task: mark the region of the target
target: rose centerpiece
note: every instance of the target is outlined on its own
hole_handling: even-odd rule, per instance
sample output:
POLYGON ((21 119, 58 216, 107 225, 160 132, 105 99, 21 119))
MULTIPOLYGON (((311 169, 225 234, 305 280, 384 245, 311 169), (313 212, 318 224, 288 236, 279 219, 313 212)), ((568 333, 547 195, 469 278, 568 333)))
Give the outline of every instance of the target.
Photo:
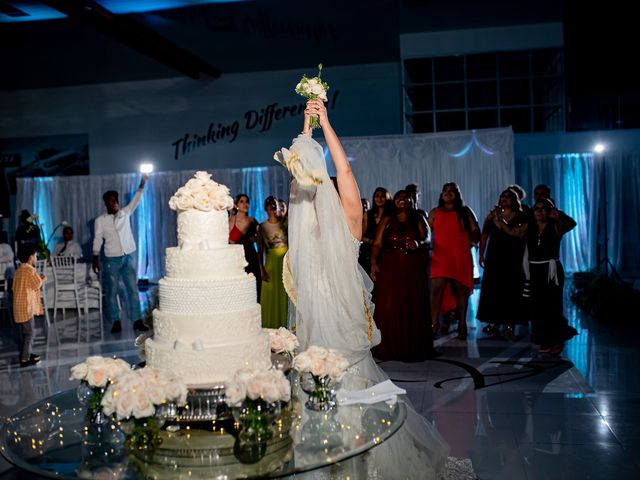
POLYGON ((335 350, 325 348, 317 346, 310 346, 307 350, 297 355, 292 367, 300 373, 300 387, 309 395, 305 405, 308 409, 315 411, 326 411, 336 407, 335 392, 349 365, 347 359, 335 350))
POLYGON ((70 380, 80 380, 81 383, 77 391, 78 397, 81 402, 87 406, 87 419, 93 423, 102 423, 105 419, 101 407, 101 402, 107 387, 121 374, 130 370, 131 366, 125 361, 121 359, 98 356, 90 356, 83 362, 72 367, 70 380))
POLYGON ((282 371, 277 369, 261 370, 252 370, 242 369, 237 372, 233 379, 226 384, 226 402, 231 407, 234 418, 238 425, 239 429, 234 448, 235 455, 242 463, 255 463, 263 457, 266 450, 266 443, 273 435, 272 427, 281 411, 281 403, 290 401, 291 389, 290 384, 282 371))
POLYGON ((126 447, 133 450, 143 450, 152 449, 160 443, 159 432, 163 422, 154 418, 157 407, 168 402, 172 402, 179 406, 185 405, 188 391, 186 385, 176 376, 159 372, 149 367, 136 370, 130 370, 118 376, 107 388, 101 402, 103 412, 107 415, 113 415, 120 421, 126 421, 125 428, 127 435, 126 447))
POLYGON ((283 327, 276 329, 265 329, 269 335, 270 347, 272 354, 272 361, 278 370, 289 371, 292 362, 292 358, 295 351, 299 346, 299 342, 295 334, 283 327))
POLYGON ((225 186, 217 183, 211 179, 211 174, 204 171, 198 171, 184 186, 179 188, 169 201, 169 205, 172 210, 183 211, 192 209, 207 212, 214 210, 230 210, 233 206, 233 200, 230 195, 229 189, 225 186))

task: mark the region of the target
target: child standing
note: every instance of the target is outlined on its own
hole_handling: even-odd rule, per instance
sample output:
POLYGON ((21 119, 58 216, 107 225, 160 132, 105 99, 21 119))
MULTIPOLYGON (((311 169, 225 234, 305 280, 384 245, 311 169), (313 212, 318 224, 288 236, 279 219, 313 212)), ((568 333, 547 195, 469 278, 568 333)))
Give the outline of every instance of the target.
POLYGON ((13 309, 14 321, 22 327, 23 341, 20 359, 20 367, 26 367, 37 364, 40 360, 39 356, 31 353, 34 333, 34 316, 44 314, 40 296, 40 288, 46 277, 38 274, 35 268, 37 260, 35 247, 30 246, 23 246, 18 253, 18 258, 21 263, 14 276, 13 285, 13 309))

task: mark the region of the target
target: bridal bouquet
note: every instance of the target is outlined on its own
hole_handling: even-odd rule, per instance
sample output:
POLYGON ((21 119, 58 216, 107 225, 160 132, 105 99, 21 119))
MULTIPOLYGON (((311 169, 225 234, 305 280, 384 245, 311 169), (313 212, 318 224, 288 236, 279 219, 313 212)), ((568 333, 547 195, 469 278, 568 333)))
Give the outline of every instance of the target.
MULTIPOLYGON (((318 73, 317 77, 307 78, 305 74, 295 88, 296 93, 306 98, 311 100, 319 98, 324 102, 328 100, 326 92, 329 90, 329 85, 321 80, 321 74, 323 66, 319 63, 318 68, 318 73)), ((319 128, 320 126, 318 119, 315 117, 310 118, 310 125, 312 129, 319 128)))

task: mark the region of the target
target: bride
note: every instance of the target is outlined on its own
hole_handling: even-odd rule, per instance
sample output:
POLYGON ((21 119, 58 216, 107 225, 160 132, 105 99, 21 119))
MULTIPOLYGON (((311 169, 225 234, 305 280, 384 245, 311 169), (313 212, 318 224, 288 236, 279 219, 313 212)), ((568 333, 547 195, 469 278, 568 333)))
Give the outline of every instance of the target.
MULTIPOLYGON (((350 367, 343 383, 344 388, 361 388, 356 380, 363 377, 376 384, 388 378, 373 360, 370 349, 382 340, 373 320, 373 305, 371 301, 372 283, 357 261, 362 229, 362 209, 359 190, 348 160, 340 142, 329 121, 326 108, 321 100, 309 100, 305 112, 303 133, 294 140, 290 150, 284 149, 276 156, 293 174, 289 206, 289 250, 285 262, 284 283, 294 308, 290 309, 290 323, 295 326, 302 351, 312 344, 339 350, 349 361, 350 367), (318 117, 326 143, 337 173, 335 187, 328 174, 322 148, 311 136, 310 120, 312 116, 318 117)), ((373 450, 369 476, 388 479, 439 479, 449 448, 434 428, 407 403, 407 421, 396 434, 373 450)))

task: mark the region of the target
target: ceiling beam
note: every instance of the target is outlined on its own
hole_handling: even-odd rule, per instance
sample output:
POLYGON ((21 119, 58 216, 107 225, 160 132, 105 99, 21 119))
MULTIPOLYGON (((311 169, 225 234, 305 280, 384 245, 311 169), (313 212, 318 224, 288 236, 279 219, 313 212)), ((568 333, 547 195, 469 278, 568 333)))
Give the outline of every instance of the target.
POLYGON ((220 71, 209 63, 201 59, 187 50, 177 45, 146 26, 125 15, 116 15, 95 1, 91 0, 42 0, 43 3, 61 12, 81 24, 86 25, 119 42, 193 79, 199 79, 201 74, 205 74, 213 78, 220 78, 220 71))

